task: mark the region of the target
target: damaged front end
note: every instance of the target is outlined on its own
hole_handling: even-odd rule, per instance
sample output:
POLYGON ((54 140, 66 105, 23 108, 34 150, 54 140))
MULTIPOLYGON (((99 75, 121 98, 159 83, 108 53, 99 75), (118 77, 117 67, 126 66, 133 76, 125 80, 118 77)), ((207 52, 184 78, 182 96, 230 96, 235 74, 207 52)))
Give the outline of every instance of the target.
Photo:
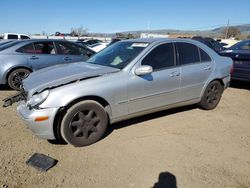
POLYGON ((24 92, 26 91, 22 89, 19 93, 16 94, 11 96, 4 99, 3 100, 4 104, 3 105, 3 107, 13 106, 11 105, 19 101, 24 100, 26 101, 27 99, 27 92, 24 92))

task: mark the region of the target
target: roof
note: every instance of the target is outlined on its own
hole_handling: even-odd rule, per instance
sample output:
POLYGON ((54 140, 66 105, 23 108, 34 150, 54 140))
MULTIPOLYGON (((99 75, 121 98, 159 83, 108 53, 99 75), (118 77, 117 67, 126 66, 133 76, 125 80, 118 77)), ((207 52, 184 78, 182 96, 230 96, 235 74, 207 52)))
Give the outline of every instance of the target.
POLYGON ((140 38, 136 39, 130 39, 127 41, 135 42, 150 43, 155 43, 166 42, 177 41, 182 42, 180 41, 184 42, 184 41, 188 42, 192 42, 195 40, 184 38, 140 38))
POLYGON ((22 40, 17 40, 20 42, 40 42, 45 41, 43 42, 50 41, 63 41, 72 42, 72 41, 61 39, 24 39, 22 40))
POLYGON ((23 35, 28 36, 30 35, 19 33, 3 33, 3 35, 23 35))

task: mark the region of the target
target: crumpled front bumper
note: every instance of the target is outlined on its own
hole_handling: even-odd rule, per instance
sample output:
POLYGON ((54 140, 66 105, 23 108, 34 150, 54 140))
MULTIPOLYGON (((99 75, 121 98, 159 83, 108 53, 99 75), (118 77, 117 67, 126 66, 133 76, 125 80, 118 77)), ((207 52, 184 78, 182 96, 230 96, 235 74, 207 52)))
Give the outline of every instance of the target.
POLYGON ((31 129, 34 133, 36 135, 41 138, 51 140, 55 139, 55 137, 53 129, 53 125, 54 119, 59 108, 36 109, 29 109, 24 101, 20 101, 17 106, 17 109, 18 113, 20 116, 24 121, 29 129, 31 129), (45 117, 43 116, 47 116, 50 117, 46 120, 42 121, 36 121, 34 120, 38 117, 45 117))

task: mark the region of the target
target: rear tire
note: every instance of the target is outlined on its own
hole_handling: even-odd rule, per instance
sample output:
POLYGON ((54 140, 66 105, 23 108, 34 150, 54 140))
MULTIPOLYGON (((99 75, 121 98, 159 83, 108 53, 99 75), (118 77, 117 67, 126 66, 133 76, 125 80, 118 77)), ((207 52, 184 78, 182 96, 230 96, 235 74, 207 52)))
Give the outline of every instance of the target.
POLYGON ((15 90, 19 90, 21 89, 20 87, 22 83, 22 80, 28 77, 31 72, 27 69, 21 68, 19 69, 13 70, 9 75, 7 79, 8 84, 11 88, 15 90))
POLYGON ((94 143, 101 139, 105 132, 107 128, 108 122, 108 117, 106 112, 102 106, 98 103, 94 101, 90 100, 86 100, 78 103, 69 108, 63 118, 60 129, 61 134, 64 140, 68 143, 73 145, 77 147, 86 146, 94 143))
POLYGON ((215 108, 218 104, 221 98, 223 91, 223 87, 219 81, 215 80, 208 84, 208 85, 205 91, 199 104, 198 104, 200 108, 207 110, 211 110, 215 108))

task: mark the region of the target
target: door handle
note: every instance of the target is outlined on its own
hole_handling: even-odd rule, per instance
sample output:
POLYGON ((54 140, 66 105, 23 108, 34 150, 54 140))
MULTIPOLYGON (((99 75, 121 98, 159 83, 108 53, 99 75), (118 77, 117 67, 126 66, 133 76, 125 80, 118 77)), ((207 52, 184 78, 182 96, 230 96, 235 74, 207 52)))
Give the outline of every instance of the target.
POLYGON ((70 57, 65 57, 64 60, 67 61, 72 60, 70 57))
POLYGON ((211 70, 211 66, 208 65, 208 66, 203 67, 203 70, 211 70))
POLYGON ((36 56, 33 56, 29 59, 34 60, 36 60, 40 58, 36 56))
POLYGON ((171 73, 170 72, 170 77, 175 77, 180 76, 180 72, 176 71, 175 71, 171 73))

